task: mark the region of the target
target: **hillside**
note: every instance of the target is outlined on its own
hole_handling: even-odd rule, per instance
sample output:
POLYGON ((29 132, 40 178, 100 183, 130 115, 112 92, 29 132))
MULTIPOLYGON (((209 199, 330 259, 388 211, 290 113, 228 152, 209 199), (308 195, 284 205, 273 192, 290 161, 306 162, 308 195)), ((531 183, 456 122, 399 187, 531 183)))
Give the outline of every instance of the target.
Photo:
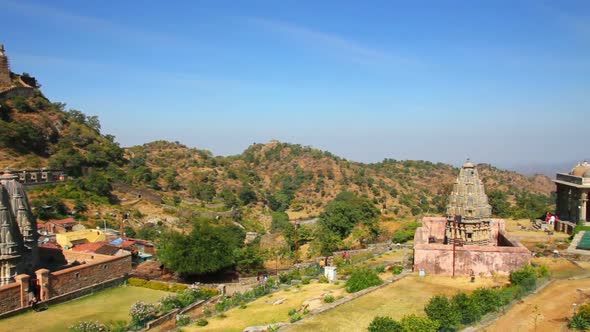
MULTIPOLYGON (((286 210, 292 219, 308 218, 318 215, 327 203, 342 191, 351 191, 370 198, 383 212, 398 216, 443 213, 450 187, 458 173, 458 169, 450 165, 423 161, 404 161, 386 160, 380 163, 368 164, 348 161, 324 151, 298 145, 273 141, 266 144, 254 144, 239 155, 228 157, 214 157, 207 151, 190 148, 178 143, 159 141, 126 149, 130 161, 128 168, 129 180, 138 185, 149 185, 191 199, 196 199, 209 203, 224 201, 228 207, 240 200, 252 201, 251 207, 259 211, 264 211, 263 205, 273 210, 286 210)), ((515 202, 515 195, 525 192, 548 196, 554 187, 549 178, 539 175, 529 178, 517 173, 498 169, 486 164, 479 164, 478 168, 488 191, 506 192, 509 202, 515 202)))
MULTIPOLYGON (((66 110, 64 103, 51 103, 37 88, 24 96, 0 96, 0 167, 7 169, 31 169, 45 167, 64 169, 75 179, 68 184, 31 192, 37 206, 61 206, 53 216, 63 215, 75 210, 80 218, 87 219, 95 223, 105 219, 105 214, 116 215, 116 211, 131 211, 139 221, 177 217, 179 211, 174 207, 183 201, 203 213, 209 211, 217 213, 240 207, 248 228, 261 230, 270 228, 271 211, 285 211, 291 219, 303 219, 317 217, 327 204, 343 191, 350 191, 369 198, 386 215, 394 217, 407 217, 444 213, 447 196, 459 170, 451 165, 424 161, 399 161, 388 159, 378 163, 367 164, 345 160, 328 152, 304 146, 274 141, 264 144, 254 144, 238 155, 225 157, 215 156, 209 151, 190 148, 177 142, 157 141, 121 150, 113 136, 100 134, 100 123, 95 116, 87 116, 76 110, 66 110), (133 193, 113 191, 113 182, 124 183, 162 195, 167 205, 163 206, 145 201, 137 201, 133 193)), ((480 164, 478 168, 489 193, 505 207, 497 212, 508 216, 510 204, 516 209, 522 199, 547 201, 554 187, 549 178, 539 175, 529 178, 517 173, 498 169, 490 165, 480 164)))

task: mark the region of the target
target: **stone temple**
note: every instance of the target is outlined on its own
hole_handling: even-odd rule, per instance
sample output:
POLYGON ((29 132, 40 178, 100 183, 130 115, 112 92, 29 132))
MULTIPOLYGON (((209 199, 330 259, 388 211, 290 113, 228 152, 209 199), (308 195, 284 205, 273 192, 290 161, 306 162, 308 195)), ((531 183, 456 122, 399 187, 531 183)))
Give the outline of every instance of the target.
POLYGON ((579 163, 568 173, 557 173, 554 181, 556 185, 557 198, 556 203, 556 213, 560 219, 555 224, 555 230, 562 231, 571 234, 577 224, 589 225, 590 217, 590 208, 588 208, 588 202, 590 191, 590 163, 584 161, 583 163, 579 163))
POLYGON ((482 182, 479 177, 476 166, 468 160, 461 168, 450 195, 447 210, 446 217, 425 217, 422 221, 422 227, 417 228, 414 240, 414 271, 422 270, 428 274, 453 275, 475 275, 488 276, 494 273, 507 274, 511 271, 522 267, 531 262, 531 252, 518 241, 509 237, 505 232, 505 223, 503 219, 491 219, 491 208, 482 182))
POLYGON ((14 282, 17 274, 31 274, 38 263, 38 250, 37 245, 38 235, 37 231, 36 220, 32 214, 27 197, 22 185, 17 180, 17 176, 12 174, 6 173, 0 176, 0 286, 14 282))
POLYGON ((449 202, 447 209, 446 243, 451 244, 456 241, 460 244, 477 245, 489 245, 491 241, 490 223, 491 219, 491 207, 488 203, 488 199, 485 193, 483 184, 479 178, 477 170, 473 164, 468 160, 461 169, 458 177, 453 185, 453 190, 449 198, 449 202), (455 218, 455 216, 461 216, 461 218, 455 218))

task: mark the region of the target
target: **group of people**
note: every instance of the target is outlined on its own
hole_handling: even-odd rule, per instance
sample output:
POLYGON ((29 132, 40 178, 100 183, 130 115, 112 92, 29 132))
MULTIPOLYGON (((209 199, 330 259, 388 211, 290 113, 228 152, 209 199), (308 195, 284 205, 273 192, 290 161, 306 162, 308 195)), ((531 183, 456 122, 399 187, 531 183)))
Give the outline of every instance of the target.
POLYGON ((552 212, 547 212, 546 215, 545 219, 545 223, 549 225, 549 226, 553 226, 554 225, 556 220, 559 220, 558 216, 554 214, 550 213, 552 212))

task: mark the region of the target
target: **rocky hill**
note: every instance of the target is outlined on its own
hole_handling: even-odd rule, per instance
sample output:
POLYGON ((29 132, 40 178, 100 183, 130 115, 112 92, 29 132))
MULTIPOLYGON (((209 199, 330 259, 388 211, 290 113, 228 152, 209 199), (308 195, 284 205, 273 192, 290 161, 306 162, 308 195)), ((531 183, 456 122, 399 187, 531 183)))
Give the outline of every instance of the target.
MULTIPOLYGON (((158 141, 122 150, 111 135, 101 135, 99 119, 76 110, 65 110, 65 104, 49 102, 37 88, 25 95, 0 96, 0 167, 6 169, 29 169, 47 167, 63 169, 76 178, 75 189, 61 190, 32 195, 45 198, 45 204, 52 195, 59 195, 72 210, 74 206, 87 206, 89 218, 102 203, 109 204, 109 209, 116 209, 120 201, 135 198, 124 193, 113 193, 112 183, 124 182, 138 188, 147 188, 163 196, 170 207, 182 201, 199 205, 201 210, 221 212, 239 206, 254 224, 259 222, 268 229, 271 211, 286 211, 291 219, 303 219, 318 216, 327 204, 343 191, 351 191, 367 197, 388 216, 412 216, 444 213, 447 195, 459 170, 451 165, 424 161, 399 161, 388 159, 378 163, 368 164, 350 161, 327 152, 305 146, 274 141, 264 144, 254 144, 238 155, 225 157, 214 156, 211 152, 188 147, 177 142, 158 141), (109 197, 101 200, 96 197, 109 197)), ((501 193, 510 204, 518 204, 517 196, 530 195, 549 196, 554 187, 549 178, 540 175, 528 177, 481 163, 478 168, 488 191, 501 193)), ((161 207, 144 203, 144 210, 149 214, 163 212, 161 207)))
MULTIPOLYGON (((326 204, 342 191, 351 191, 370 198, 385 213, 399 216, 443 213, 451 185, 458 173, 458 169, 450 165, 425 161, 399 161, 387 159, 380 163, 366 164, 346 160, 327 152, 299 145, 273 141, 266 144, 254 144, 239 155, 228 157, 214 157, 207 151, 190 148, 178 143, 158 141, 127 149, 127 154, 131 161, 128 166, 129 181, 139 186, 147 185, 184 197, 211 203, 221 200, 229 205, 244 203, 255 209, 262 211, 266 208, 286 211, 292 219, 308 218, 318 215, 326 204)), ((488 191, 500 191, 506 193, 509 201, 515 202, 514 197, 522 192, 548 196, 554 187, 549 178, 539 175, 529 178, 514 172, 501 170, 487 164, 479 164, 478 168, 488 191)))

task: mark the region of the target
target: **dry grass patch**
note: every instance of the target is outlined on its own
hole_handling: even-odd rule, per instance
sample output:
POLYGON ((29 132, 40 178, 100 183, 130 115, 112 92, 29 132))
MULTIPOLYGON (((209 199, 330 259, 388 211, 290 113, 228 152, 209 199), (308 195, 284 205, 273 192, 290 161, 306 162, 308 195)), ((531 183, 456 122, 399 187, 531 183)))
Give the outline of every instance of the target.
POLYGON ((573 303, 581 304, 590 300, 590 283, 588 279, 581 279, 579 280, 558 280, 535 294, 528 296, 514 306, 510 310, 491 325, 485 328, 480 329, 479 331, 533 331, 542 332, 567 331, 567 320, 573 315, 573 303), (535 323, 535 315, 537 319, 535 323))
POLYGON ((289 321, 288 311, 293 308, 299 310, 304 301, 320 296, 327 291, 331 291, 334 298, 345 293, 341 285, 313 283, 308 285, 304 285, 299 289, 292 287, 288 290, 282 290, 273 294, 265 296, 247 305, 246 309, 235 308, 225 312, 226 318, 215 317, 210 319, 208 326, 200 327, 195 324, 183 329, 187 331, 240 331, 249 326, 265 325, 273 323, 289 321), (286 300, 281 304, 273 305, 274 302, 282 298, 286 300))
POLYGON ((453 295, 460 291, 472 291, 479 287, 489 287, 504 283, 506 279, 501 277, 496 281, 490 278, 477 278, 475 283, 471 283, 468 277, 460 277, 456 278, 437 276, 429 276, 421 278, 416 275, 412 275, 399 281, 351 301, 327 312, 318 315, 288 330, 290 331, 365 331, 372 320, 375 316, 388 316, 400 320, 404 315, 413 314, 424 316, 423 308, 431 297, 438 294, 453 295))

